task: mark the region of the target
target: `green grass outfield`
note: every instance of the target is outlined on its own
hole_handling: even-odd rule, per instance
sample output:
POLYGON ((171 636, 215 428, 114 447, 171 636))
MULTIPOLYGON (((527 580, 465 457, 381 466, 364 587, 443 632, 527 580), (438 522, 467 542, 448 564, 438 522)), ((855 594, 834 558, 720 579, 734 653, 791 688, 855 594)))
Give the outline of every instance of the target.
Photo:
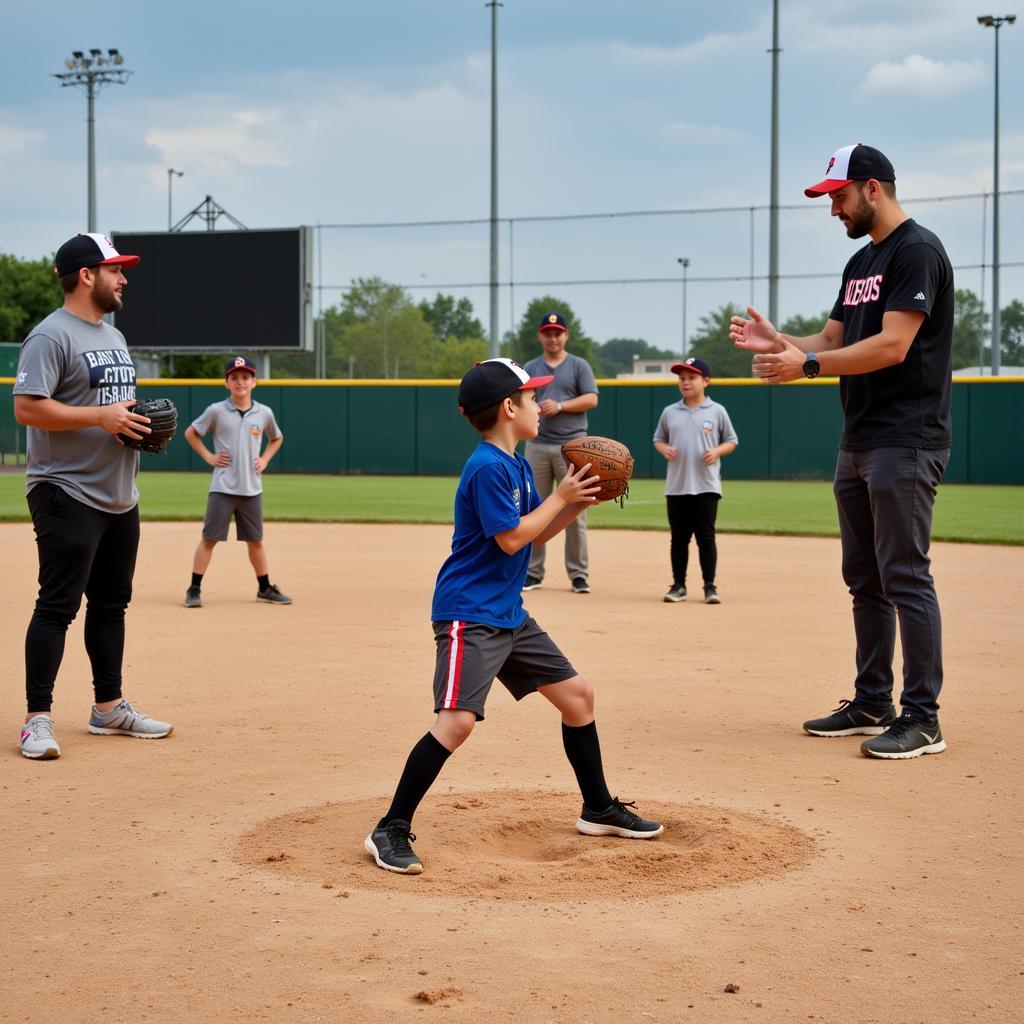
MULTIPOLYGON (((265 513, 268 520, 326 522, 450 523, 456 479, 428 477, 319 476, 270 474, 266 482, 265 513)), ((718 518, 718 532, 827 536, 839 535, 830 482, 726 481, 718 518)), ((1024 545, 1024 487, 944 484, 937 498, 933 536, 935 540, 1024 545)), ((146 520, 202 520, 209 483, 208 473, 141 473, 139 480, 142 516, 146 520)), ((610 503, 591 510, 588 521, 593 528, 667 529, 662 480, 634 480, 624 508, 610 503)), ((27 520, 22 472, 0 472, 0 521, 27 520)))

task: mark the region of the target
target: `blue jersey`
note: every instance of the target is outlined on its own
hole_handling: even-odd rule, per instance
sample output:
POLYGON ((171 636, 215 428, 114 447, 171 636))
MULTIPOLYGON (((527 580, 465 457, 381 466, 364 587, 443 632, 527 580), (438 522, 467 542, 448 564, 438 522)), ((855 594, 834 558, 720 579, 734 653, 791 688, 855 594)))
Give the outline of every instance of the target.
POLYGON ((517 526, 521 517, 539 506, 530 465, 518 454, 512 456, 482 440, 465 464, 455 496, 452 551, 440 569, 435 586, 431 615, 433 621, 464 621, 482 623, 505 629, 516 629, 526 620, 521 594, 529 562, 531 546, 527 545, 512 555, 505 554, 493 537, 517 526))

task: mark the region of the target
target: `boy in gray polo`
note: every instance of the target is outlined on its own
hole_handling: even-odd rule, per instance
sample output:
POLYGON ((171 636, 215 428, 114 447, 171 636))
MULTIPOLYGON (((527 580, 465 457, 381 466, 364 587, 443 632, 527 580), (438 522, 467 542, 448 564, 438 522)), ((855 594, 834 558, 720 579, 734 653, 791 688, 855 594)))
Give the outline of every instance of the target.
POLYGON ((227 400, 210 405, 185 431, 185 439, 197 454, 214 469, 201 539, 194 554, 192 578, 184 603, 186 607, 202 607, 201 583, 217 542, 227 540, 231 516, 235 517, 237 540, 247 542, 249 558, 258 579, 257 600, 273 604, 292 604, 291 599, 270 583, 267 554, 263 542, 262 473, 284 441, 271 409, 254 401, 251 394, 256 384, 256 367, 243 356, 230 358, 225 367, 225 386, 231 394, 227 400), (201 438, 212 429, 215 451, 211 453, 201 438), (262 453, 264 438, 268 443, 262 453))
POLYGON ((718 503, 721 497, 720 459, 735 450, 738 440, 725 408, 704 395, 710 379, 709 366, 700 358, 690 358, 670 368, 678 375, 681 400, 665 408, 661 415, 653 439, 654 446, 667 461, 665 496, 671 533, 671 556, 673 582, 663 600, 677 603, 687 598, 686 578, 690 537, 696 536, 704 586, 704 603, 719 604, 720 600, 715 581, 717 566, 717 548, 715 530, 718 503))

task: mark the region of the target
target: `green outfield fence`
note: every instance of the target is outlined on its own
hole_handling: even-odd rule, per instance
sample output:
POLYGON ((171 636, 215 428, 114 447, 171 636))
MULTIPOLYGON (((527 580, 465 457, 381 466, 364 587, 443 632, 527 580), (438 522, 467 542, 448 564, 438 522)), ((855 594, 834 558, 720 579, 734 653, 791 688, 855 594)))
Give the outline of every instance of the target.
MULTIPOLYGON (((269 471, 308 474, 457 475, 477 436, 457 412, 456 381, 416 380, 349 380, 345 381, 273 380, 258 385, 256 399, 272 407, 287 441, 269 471)), ((806 381, 784 386, 767 386, 756 380, 715 380, 708 394, 728 409, 741 443, 724 464, 724 475, 732 479, 831 480, 842 420, 836 379, 806 381)), ((954 449, 945 479, 952 483, 1024 484, 1024 377, 955 379, 953 389, 954 449)), ((675 381, 600 381, 600 405, 590 413, 590 432, 618 439, 630 447, 636 459, 636 477, 661 478, 665 464, 652 447, 651 436, 663 407, 679 399, 675 381)), ((141 380, 138 397, 170 396, 178 407, 182 429, 210 403, 227 397, 222 382, 205 380, 141 380)), ((9 465, 25 452, 25 430, 13 420, 12 378, 0 378, 0 420, 0 453, 9 465)), ((147 458, 146 470, 210 471, 178 434, 165 454, 147 458)))

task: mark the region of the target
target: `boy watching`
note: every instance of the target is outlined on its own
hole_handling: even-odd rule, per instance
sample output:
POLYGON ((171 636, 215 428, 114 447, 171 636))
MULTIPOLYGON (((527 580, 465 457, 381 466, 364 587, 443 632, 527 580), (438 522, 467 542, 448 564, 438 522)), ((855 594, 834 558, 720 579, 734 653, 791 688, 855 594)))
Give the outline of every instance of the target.
POLYGON ((213 470, 201 540, 194 554, 192 578, 184 603, 186 607, 202 607, 201 584, 217 542, 227 540, 231 516, 235 517, 237 540, 247 542, 249 559, 257 576, 258 585, 257 600, 273 604, 288 605, 293 601, 270 582, 267 555, 263 542, 262 473, 284 442, 271 408, 253 401, 252 393, 256 385, 256 367, 242 355, 229 359, 225 367, 225 386, 231 394, 227 400, 210 405, 185 431, 185 440, 213 470), (214 452, 210 452, 201 437, 213 429, 214 452), (265 450, 261 451, 265 437, 268 441, 265 450))
POLYGON ((468 738, 478 720, 482 720, 489 690, 496 676, 517 701, 536 690, 561 713, 563 744, 585 802, 575 827, 581 834, 650 839, 662 833, 662 824, 642 819, 608 792, 594 717, 594 693, 550 638, 523 608, 521 593, 533 544, 548 541, 595 501, 597 477, 586 477, 589 465, 576 472, 571 465, 554 493, 540 502, 528 462, 515 452, 518 443, 537 436, 540 418, 535 390, 551 382, 551 376, 533 377, 511 359, 495 358, 479 363, 463 377, 458 396, 460 410, 483 437, 463 468, 455 499, 452 550, 438 573, 431 612, 437 653, 434 683, 435 723, 411 750, 390 806, 363 844, 381 869, 418 875, 424 867, 410 845, 412 816, 450 755, 468 738))
POLYGON ((673 582, 663 600, 672 603, 685 600, 689 542, 692 536, 696 536, 704 587, 704 599, 706 604, 720 604, 716 585, 717 553, 715 526, 721 492, 720 459, 736 450, 738 439, 725 408, 704 395, 711 378, 708 364, 700 358, 689 358, 673 366, 670 371, 678 375, 681 400, 665 408, 661 415, 653 439, 654 446, 667 461, 665 496, 671 533, 671 559, 673 582))

